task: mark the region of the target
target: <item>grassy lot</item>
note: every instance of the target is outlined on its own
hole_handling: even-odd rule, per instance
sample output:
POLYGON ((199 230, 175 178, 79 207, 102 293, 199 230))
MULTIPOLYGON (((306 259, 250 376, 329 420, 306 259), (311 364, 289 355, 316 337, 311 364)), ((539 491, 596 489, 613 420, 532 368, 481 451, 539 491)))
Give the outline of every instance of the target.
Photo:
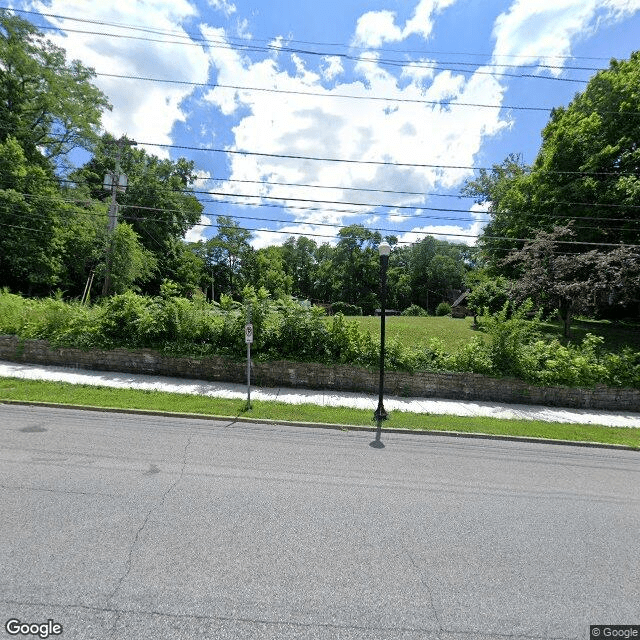
MULTIPOLYGON (((604 345, 607 350, 617 351, 626 346, 640 352, 640 324, 613 322, 605 320, 577 319, 571 323, 572 342, 581 342, 587 333, 601 336, 604 340, 604 345)), ((542 324, 544 331, 564 341, 561 322, 547 322, 542 324)))
MULTIPOLYGON (((472 328, 473 319, 469 317, 462 319, 447 317, 415 317, 391 316, 386 318, 386 333, 389 338, 396 337, 404 344, 411 345, 426 342, 429 338, 436 337, 443 341, 448 351, 454 351, 463 343, 468 341, 474 336, 484 336, 483 331, 472 328)), ((635 350, 640 350, 640 324, 622 323, 600 320, 576 319, 572 324, 572 342, 581 342, 588 332, 603 337, 606 350, 616 351, 628 346, 635 350)), ((351 316, 348 320, 355 320, 362 329, 370 331, 375 338, 380 336, 380 318, 368 316, 351 316)), ((560 339, 564 342, 561 323, 557 321, 542 322, 542 330, 549 335, 560 339)))
MULTIPOLYGON (((434 337, 441 339, 444 343, 447 350, 453 351, 458 348, 461 343, 467 342, 474 336, 484 334, 472 328, 473 321, 471 317, 460 319, 448 317, 420 317, 388 316, 385 321, 386 333, 387 338, 396 338, 405 345, 412 345, 425 342, 434 337)), ((373 336, 379 338, 380 332, 380 318, 369 316, 352 316, 347 319, 357 321, 361 329, 370 331, 373 336)))
MULTIPOLYGON (((0 403, 4 400, 39 402, 106 408, 135 409, 233 418, 255 418, 279 421, 307 422, 342 425, 346 431, 352 425, 373 427, 372 411, 335 407, 322 407, 315 405, 291 405, 279 402, 254 401, 248 411, 244 401, 212 398, 154 391, 126 390, 65 383, 26 380, 11 378, 0 378, 0 403)), ((528 437, 624 445, 640 450, 640 429, 552 423, 536 421, 457 417, 394 411, 383 427, 421 431, 447 431, 528 437)))

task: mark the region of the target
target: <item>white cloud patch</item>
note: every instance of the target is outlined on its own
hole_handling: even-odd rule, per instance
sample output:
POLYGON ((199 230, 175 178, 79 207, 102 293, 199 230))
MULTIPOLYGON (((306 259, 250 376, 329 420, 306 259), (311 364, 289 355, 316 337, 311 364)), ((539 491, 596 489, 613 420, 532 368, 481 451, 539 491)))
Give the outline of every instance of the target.
POLYGON ((199 223, 187 231, 185 235, 185 242, 197 242, 201 241, 206 240, 205 233, 210 232, 210 227, 204 225, 211 225, 212 219, 206 215, 202 215, 199 221, 199 223))
MULTIPOLYGON (((64 34, 65 21, 52 18, 48 19, 63 31, 63 35, 52 33, 48 36, 54 43, 65 49, 69 60, 78 59, 99 73, 115 73, 120 75, 174 79, 178 78, 194 82, 206 82, 209 68, 208 58, 201 48, 174 43, 183 39, 190 40, 186 32, 179 27, 182 21, 197 16, 195 8, 186 0, 151 0, 147 2, 111 3, 93 3, 89 5, 83 0, 53 0, 46 4, 40 1, 30 4, 34 9, 48 14, 75 15, 94 20, 132 25, 140 25, 167 33, 167 43, 99 36, 70 32, 64 34)), ((137 140, 168 144, 172 142, 170 134, 175 123, 187 119, 181 108, 182 101, 193 91, 193 87, 105 77, 98 75, 94 82, 108 97, 113 106, 112 112, 104 112, 103 127, 118 138, 123 133, 137 140)), ((135 32, 116 27, 92 25, 90 30, 131 37, 135 32)), ((150 151, 164 157, 168 154, 163 148, 149 147, 150 151)), ((73 28, 77 28, 77 23, 71 23, 73 28)))
POLYGON ((228 17, 237 11, 236 5, 226 0, 208 0, 208 4, 215 9, 222 12, 228 17))
POLYGON ((558 76, 562 71, 563 57, 571 55, 571 45, 577 39, 589 36, 604 23, 609 23, 621 20, 640 10, 640 0, 537 0, 533 2, 529 0, 515 0, 507 12, 500 15, 496 20, 493 34, 496 40, 493 56, 496 63, 518 65, 545 64, 560 67, 548 71, 558 76))
MULTIPOLYGON (((430 165, 471 166, 484 141, 510 126, 498 110, 451 106, 456 102, 501 104, 505 88, 493 76, 476 74, 466 78, 447 72, 435 73, 432 83, 426 86, 423 76, 401 87, 396 76, 381 68, 374 59, 356 63, 354 69, 360 77, 325 88, 323 71, 317 72, 299 57, 291 57, 294 71, 288 71, 271 57, 255 62, 230 49, 212 49, 209 54, 218 74, 217 83, 314 93, 319 95, 279 94, 217 87, 206 94, 205 99, 227 116, 239 115, 229 150, 245 150, 280 156, 301 156, 348 159, 354 162, 322 162, 292 158, 234 154, 229 156, 230 180, 263 180, 257 184, 225 182, 220 191, 271 198, 283 205, 294 220, 312 225, 321 222, 344 224, 346 220, 363 222, 366 216, 379 213, 379 207, 418 206, 425 202, 427 196, 379 192, 384 190, 424 193, 438 189, 454 189, 472 174, 472 170, 438 168, 430 165), (403 100, 445 100, 447 105, 405 102, 386 102, 337 98, 334 94, 346 94, 366 98, 383 96, 403 100), (272 185, 266 182, 293 183, 313 187, 272 185), (374 193, 354 193, 353 188, 379 190, 374 193), (348 207, 352 202, 371 203, 363 207, 348 207), (322 211, 301 210, 301 206, 315 206, 322 211), (299 200, 336 202, 310 204, 299 200)), ((205 29, 205 37, 225 38, 222 29, 205 29)), ((324 227, 323 234, 332 232, 324 227)))
POLYGON ((340 57, 336 56, 325 56, 323 59, 325 65, 322 70, 322 75, 324 79, 328 81, 332 80, 343 73, 344 70, 342 62, 340 57))
POLYGON ((433 19, 434 15, 442 11, 452 4, 457 0, 420 0, 417 5, 412 16, 402 28, 396 24, 397 14, 389 10, 371 11, 362 15, 358 20, 353 41, 353 45, 371 48, 377 48, 386 42, 400 42, 412 35, 419 35, 426 39, 430 36, 434 24, 433 19))
POLYGON ((470 208, 470 212, 473 222, 469 225, 457 225, 453 224, 441 225, 429 225, 416 227, 411 230, 400 235, 398 240, 402 242, 415 243, 421 240, 426 236, 433 236, 438 239, 473 246, 477 243, 478 237, 489 220, 487 216, 488 206, 485 204, 481 205, 475 204, 470 208))

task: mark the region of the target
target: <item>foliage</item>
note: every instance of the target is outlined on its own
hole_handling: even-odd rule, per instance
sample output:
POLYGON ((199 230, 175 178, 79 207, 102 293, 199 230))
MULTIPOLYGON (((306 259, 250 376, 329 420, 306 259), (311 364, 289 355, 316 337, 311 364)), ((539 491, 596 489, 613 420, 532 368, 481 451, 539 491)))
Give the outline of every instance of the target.
POLYGON ((362 308, 358 306, 349 304, 341 301, 337 301, 332 304, 332 309, 335 314, 340 313, 346 316, 362 316, 363 312, 362 308))
POLYGON ((534 298, 539 304, 556 308, 564 324, 564 335, 568 338, 572 314, 578 312, 587 313, 617 302, 626 303, 640 300, 640 251, 633 247, 621 247, 607 251, 592 251, 571 255, 564 254, 560 249, 564 238, 576 236, 570 226, 557 226, 550 232, 541 231, 519 251, 514 251, 503 262, 518 266, 518 278, 514 284, 515 299, 534 298))
MULTIPOLYGON (((161 296, 145 297, 128 291, 91 306, 64 302, 59 297, 39 300, 28 299, 4 291, 0 292, 0 333, 9 333, 24 338, 45 338, 53 345, 87 348, 154 348, 170 354, 204 356, 216 354, 242 360, 245 355, 244 328, 250 306, 254 332, 253 357, 266 360, 282 359, 377 368, 379 364, 380 342, 367 330, 363 330, 357 319, 347 319, 341 314, 325 319, 322 309, 298 303, 290 298, 274 301, 265 289, 244 288, 242 304, 224 296, 221 305, 207 303, 202 295, 191 300, 175 296, 176 286, 165 281, 161 296)), ((494 376, 514 376, 534 384, 582 386, 588 387, 599 384, 640 388, 640 351, 628 348, 616 352, 606 351, 601 337, 589 335, 580 343, 564 344, 543 334, 540 314, 528 320, 531 307, 530 303, 515 308, 507 304, 497 315, 486 314, 480 319, 484 335, 446 346, 440 338, 431 337, 418 344, 391 335, 387 341, 385 367, 389 370, 467 371, 494 376)))
POLYGON ((481 315, 487 311, 492 314, 499 312, 510 299, 511 284, 506 278, 499 276, 494 278, 485 276, 477 278, 471 286, 471 291, 467 296, 465 303, 474 314, 474 322, 477 322, 477 316, 481 315))
POLYGON ((76 147, 89 149, 97 138, 102 112, 110 107, 105 95, 91 83, 95 75, 93 70, 83 66, 79 61, 67 62, 64 50, 55 46, 32 24, 2 8, 0 12, 0 93, 0 142, 6 142, 9 137, 18 140, 29 162, 49 167, 47 159, 59 159, 76 147))
POLYGON ((418 305, 414 304, 405 309, 401 314, 402 316, 406 316, 421 317, 428 316, 428 312, 424 309, 418 305))
POLYGON ((443 316, 451 314, 451 305, 446 302, 442 302, 437 305, 436 312, 435 311, 436 316, 443 316))
MULTIPOLYGON (((640 179, 637 174, 640 158, 640 119, 634 116, 640 109, 640 52, 636 52, 626 61, 612 60, 608 69, 598 72, 568 106, 552 110, 549 122, 542 133, 542 144, 533 166, 526 167, 518 156, 511 155, 490 171, 483 170, 465 186, 464 193, 475 196, 477 202, 488 205, 492 220, 485 228, 480 241, 492 272, 522 280, 527 277, 528 268, 520 259, 502 260, 508 251, 514 250, 530 258, 542 239, 557 241, 554 252, 563 254, 552 259, 546 252, 545 281, 538 284, 539 291, 547 291, 565 318, 568 330, 571 311, 579 311, 582 302, 589 302, 590 312, 610 313, 612 305, 637 304, 639 299, 637 270, 631 263, 637 260, 622 248, 612 250, 611 245, 637 245, 640 226, 637 209, 640 198, 640 179), (572 231, 561 239, 555 230, 566 225, 573 220, 572 231), (545 287, 558 283, 551 292, 545 287), (569 239, 573 244, 561 244, 569 239)), ((533 277, 529 277, 529 283, 523 282, 521 295, 533 295, 533 277)))

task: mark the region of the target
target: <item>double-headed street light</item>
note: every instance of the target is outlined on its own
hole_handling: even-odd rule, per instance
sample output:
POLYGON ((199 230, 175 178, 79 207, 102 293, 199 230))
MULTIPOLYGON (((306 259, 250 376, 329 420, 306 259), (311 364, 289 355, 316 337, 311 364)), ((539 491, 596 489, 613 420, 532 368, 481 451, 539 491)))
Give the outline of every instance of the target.
POLYGON ((385 348, 385 322, 386 306, 387 284, 387 273, 389 258, 391 247, 387 242, 382 242, 379 246, 381 276, 381 307, 380 311, 381 321, 380 365, 379 394, 379 399, 378 406, 374 414, 374 418, 378 425, 378 442, 381 421, 388 419, 388 414, 383 405, 384 385, 384 370, 385 348))

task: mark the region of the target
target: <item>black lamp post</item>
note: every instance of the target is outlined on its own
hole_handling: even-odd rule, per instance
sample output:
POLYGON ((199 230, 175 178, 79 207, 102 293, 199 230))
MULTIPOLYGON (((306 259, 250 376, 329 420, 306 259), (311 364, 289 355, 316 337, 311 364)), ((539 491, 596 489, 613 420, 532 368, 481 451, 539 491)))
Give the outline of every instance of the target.
POLYGON ((380 423, 388 418, 388 414, 383 405, 384 385, 384 370, 385 348, 385 323, 387 284, 387 273, 389 258, 391 247, 386 241, 379 245, 379 249, 381 273, 381 332, 380 355, 379 401, 378 406, 374 414, 374 417, 380 429, 380 423))

